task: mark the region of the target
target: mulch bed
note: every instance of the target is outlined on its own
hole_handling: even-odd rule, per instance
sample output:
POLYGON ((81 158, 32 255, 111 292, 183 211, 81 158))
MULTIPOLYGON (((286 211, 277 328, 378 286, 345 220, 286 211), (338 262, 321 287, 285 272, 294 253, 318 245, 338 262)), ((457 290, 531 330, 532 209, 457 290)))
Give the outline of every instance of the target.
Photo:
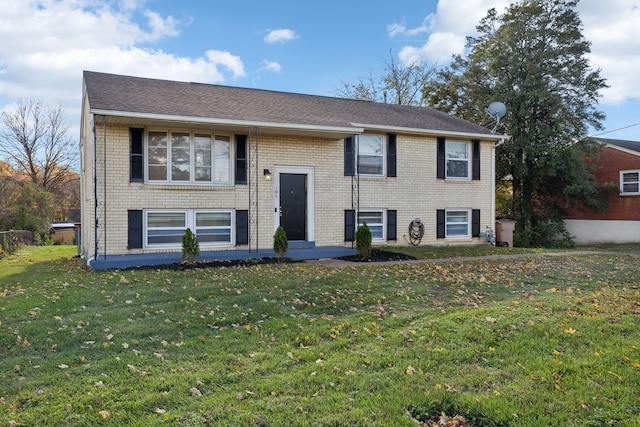
MULTIPOLYGON (((168 270, 181 271, 197 269, 225 267, 238 267, 259 265, 285 263, 300 263, 305 261, 286 258, 283 261, 276 257, 265 257, 261 258, 256 258, 233 260, 204 260, 193 262, 172 263, 159 265, 145 266, 125 268, 120 270, 168 270)), ((410 260, 415 260, 416 258, 412 256, 395 252, 377 249, 373 249, 370 258, 363 258, 357 255, 355 255, 335 258, 346 261, 360 263, 371 263, 395 261, 410 260)))
POLYGON ((367 263, 378 262, 401 261, 406 260, 415 260, 416 258, 410 255, 383 250, 377 249, 373 249, 370 257, 366 258, 363 258, 358 255, 355 255, 339 257, 336 259, 353 262, 369 262, 367 263))

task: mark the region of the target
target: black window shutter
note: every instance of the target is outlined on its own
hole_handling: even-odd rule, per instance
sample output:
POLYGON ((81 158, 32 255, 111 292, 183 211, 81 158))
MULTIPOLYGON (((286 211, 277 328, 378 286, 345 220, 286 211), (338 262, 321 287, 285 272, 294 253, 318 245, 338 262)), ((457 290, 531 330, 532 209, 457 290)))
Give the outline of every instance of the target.
POLYGON ((396 158, 396 138, 397 140, 396 134, 388 134, 387 159, 387 177, 397 177, 396 158))
POLYGON ((354 176, 355 172, 355 142, 353 137, 349 137, 344 139, 344 176, 354 176))
POLYGON ((128 249, 137 249, 143 247, 143 210, 128 210, 128 249))
POLYGON ((446 237, 445 226, 445 210, 437 210, 437 239, 441 239, 446 237))
POLYGON ((480 180, 480 140, 473 140, 472 147, 472 180, 480 180))
POLYGON ((478 209, 473 209, 472 212, 472 237, 480 237, 480 210, 478 209))
POLYGON ((130 182, 144 182, 144 145, 143 141, 144 135, 144 129, 140 128, 130 128, 130 182))
POLYGON ((247 184, 247 145, 246 143, 247 139, 247 135, 236 135, 235 139, 236 143, 236 157, 235 180, 235 184, 247 184))
POLYGON ((249 228, 248 219, 248 210, 236 210, 236 245, 244 245, 248 244, 248 232, 249 228))
POLYGON ((437 138, 437 179, 445 179, 446 148, 445 143, 445 138, 437 138))
POLYGON ((387 241, 397 241, 397 210, 387 210, 387 241))
POLYGON ((345 214, 344 233, 346 242, 351 242, 355 241, 355 210, 345 210, 345 214))

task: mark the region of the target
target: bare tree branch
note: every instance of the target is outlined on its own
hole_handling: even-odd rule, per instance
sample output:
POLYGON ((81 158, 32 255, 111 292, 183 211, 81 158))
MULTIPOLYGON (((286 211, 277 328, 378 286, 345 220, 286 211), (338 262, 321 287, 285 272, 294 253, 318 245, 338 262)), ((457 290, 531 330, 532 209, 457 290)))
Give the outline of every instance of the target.
POLYGON ((0 156, 4 157, 16 170, 27 177, 29 181, 50 192, 55 192, 63 184, 77 154, 74 146, 67 135, 67 127, 64 121, 64 108, 61 104, 53 106, 43 105, 40 101, 19 99, 14 109, 2 113, 3 128, 0 134, 0 156))

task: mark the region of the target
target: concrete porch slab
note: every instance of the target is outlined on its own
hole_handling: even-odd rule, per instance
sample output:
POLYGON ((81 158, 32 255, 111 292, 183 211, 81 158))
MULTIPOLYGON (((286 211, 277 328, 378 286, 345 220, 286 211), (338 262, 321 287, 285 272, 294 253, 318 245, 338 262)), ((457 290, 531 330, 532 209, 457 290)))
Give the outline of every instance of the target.
MULTIPOLYGON (((95 270, 119 269, 179 263, 181 262, 181 252, 171 252, 169 253, 137 254, 111 255, 101 256, 97 259, 93 260, 89 263, 90 267, 95 270)), ((308 247, 300 248, 292 247, 287 253, 287 257, 296 260, 308 260, 334 258, 353 255, 357 252, 353 249, 348 247, 334 246, 327 246, 323 247, 308 247)), ((209 260, 241 260, 246 259, 269 258, 277 256, 272 249, 260 249, 251 251, 245 250, 219 251, 209 251, 201 252, 198 261, 209 260)))

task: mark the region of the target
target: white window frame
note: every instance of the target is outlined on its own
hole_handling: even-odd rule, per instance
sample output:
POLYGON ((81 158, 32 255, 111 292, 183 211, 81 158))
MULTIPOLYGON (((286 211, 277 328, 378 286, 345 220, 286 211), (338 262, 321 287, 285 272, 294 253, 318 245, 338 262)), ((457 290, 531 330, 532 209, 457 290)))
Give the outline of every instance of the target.
POLYGON ((181 237, 187 228, 190 228, 197 238, 196 216, 200 213, 222 213, 229 214, 230 224, 228 227, 218 226, 205 227, 210 229, 229 229, 229 241, 217 242, 200 242, 200 248, 228 247, 235 245, 235 232, 236 228, 234 210, 226 209, 187 209, 183 210, 169 209, 150 209, 144 211, 143 219, 144 233, 144 247, 152 249, 155 248, 181 248, 182 241, 171 243, 149 243, 149 230, 180 230, 181 237), (184 227, 165 227, 151 228, 148 224, 148 216, 155 213, 182 213, 185 217, 185 223, 184 227))
POLYGON ((172 230, 179 231, 179 235, 183 235, 187 227, 188 221, 188 212, 185 210, 149 210, 144 212, 144 246, 149 248, 160 247, 168 247, 181 246, 181 242, 171 243, 149 243, 149 237, 150 239, 149 231, 155 230, 162 231, 167 231, 172 230), (149 214, 159 214, 157 213, 184 214, 184 227, 149 227, 148 220, 149 214))
POLYGON ((221 246, 229 246, 234 244, 234 236, 235 224, 233 211, 229 210, 193 210, 193 228, 191 228, 195 235, 198 236, 198 230, 206 229, 211 230, 229 230, 229 241, 211 242, 199 242, 200 246, 208 247, 221 246), (197 214, 206 214, 208 213, 223 213, 229 215, 229 226, 209 226, 197 227, 197 214))
POLYGON ((454 140, 446 140, 445 143, 445 175, 446 179, 457 180, 471 180, 471 143, 466 141, 454 140), (462 161, 466 162, 466 176, 459 176, 449 175, 449 161, 463 162, 462 161), (466 148, 466 158, 449 157, 449 152, 448 148, 450 144, 463 144, 466 148))
MULTIPOLYGON (((361 134, 356 136, 355 162, 356 172, 359 176, 382 177, 386 176, 386 150, 387 152, 386 136, 379 134, 361 134), (381 159, 381 172, 373 174, 371 173, 362 173, 360 170, 360 142, 361 138, 366 139, 371 139, 375 138, 380 140, 381 148, 381 152, 379 156, 381 159)), ((379 157, 376 154, 375 157, 379 157)))
POLYGON ((470 209, 446 209, 445 212, 445 238, 452 239, 461 239, 470 238, 471 236, 472 217, 470 209), (449 234, 449 226, 459 225, 462 224, 466 224, 466 234, 449 234), (452 221, 449 220, 449 215, 455 213, 460 213, 463 212, 466 214, 466 222, 452 221))
POLYGON ((145 156, 145 174, 147 183, 158 184, 195 185, 206 185, 223 186, 232 185, 233 181, 234 148, 232 135, 226 134, 217 134, 209 132, 159 129, 149 129, 146 133, 145 156), (150 152, 149 133, 166 133, 166 164, 165 179, 150 179, 149 166, 150 152), (187 134, 189 139, 189 180, 173 180, 173 158, 172 135, 175 134, 187 134), (209 164, 211 168, 210 175, 211 179, 207 181, 201 180, 196 180, 196 158, 195 139, 196 135, 210 137, 211 144, 209 164), (227 143, 229 148, 229 154, 226 167, 228 179, 224 181, 216 181, 217 174, 215 152, 218 143, 227 143))
POLYGON ((382 236, 380 237, 374 237, 373 232, 372 233, 372 241, 378 242, 382 242, 386 241, 387 232, 386 227, 386 211, 377 209, 363 209, 356 212, 356 231, 362 224, 363 226, 364 221, 361 221, 361 215, 366 214, 380 214, 380 223, 367 222, 367 226, 371 229, 373 225, 373 227, 380 227, 382 236))
POLYGON ((640 195, 640 170, 625 170, 620 172, 620 195, 640 195), (624 184, 636 184, 639 190, 634 192, 632 191, 624 191, 624 184), (625 182, 624 177, 628 174, 638 174, 638 181, 631 181, 625 182))

